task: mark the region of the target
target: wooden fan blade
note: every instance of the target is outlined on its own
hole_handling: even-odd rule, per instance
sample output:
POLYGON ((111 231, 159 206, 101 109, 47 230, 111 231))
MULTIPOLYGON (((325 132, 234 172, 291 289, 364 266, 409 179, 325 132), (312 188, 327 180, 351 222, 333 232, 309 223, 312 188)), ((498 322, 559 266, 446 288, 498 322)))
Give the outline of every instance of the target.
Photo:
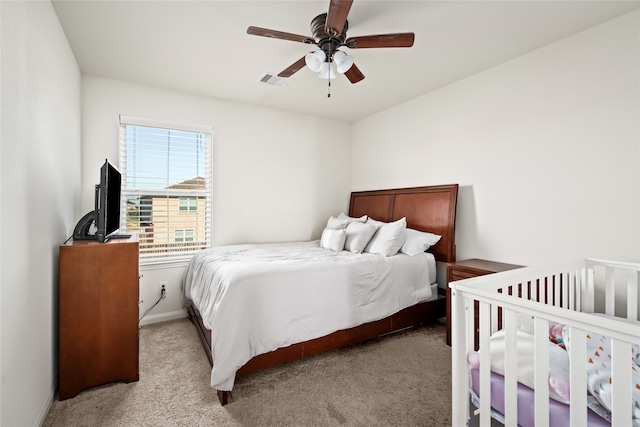
POLYGON ((301 69, 306 65, 304 56, 297 61, 278 74, 279 77, 289 77, 301 69))
POLYGON ((415 33, 394 33, 390 34, 372 35, 348 38, 345 42, 346 46, 353 49, 364 48, 382 48, 405 47, 410 47, 414 45, 415 33))
POLYGON ((353 64, 350 69, 345 72, 344 75, 349 79, 352 84, 354 84, 364 79, 365 77, 361 71, 359 70, 355 64, 353 64))
POLYGON ((257 27, 251 26, 247 30, 247 34, 278 39, 286 40, 305 43, 309 44, 313 44, 316 42, 314 40, 307 36, 300 35, 257 27))
POLYGON ((325 32, 332 37, 337 37, 341 35, 351 7, 353 0, 331 0, 329 7, 325 24, 325 32))

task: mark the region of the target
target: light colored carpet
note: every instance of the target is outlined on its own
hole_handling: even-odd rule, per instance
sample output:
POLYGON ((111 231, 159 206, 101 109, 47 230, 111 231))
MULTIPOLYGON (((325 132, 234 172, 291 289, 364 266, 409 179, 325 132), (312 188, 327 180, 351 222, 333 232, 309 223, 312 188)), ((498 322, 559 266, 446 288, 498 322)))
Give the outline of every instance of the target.
POLYGON ((231 402, 224 407, 220 406, 215 391, 209 387, 210 367, 193 325, 187 319, 147 326, 140 330, 140 381, 128 384, 116 383, 84 391, 74 398, 63 401, 55 400, 43 426, 325 426, 451 426, 451 350, 445 343, 445 327, 441 323, 424 326, 347 348, 333 351, 240 377, 236 381, 231 402))

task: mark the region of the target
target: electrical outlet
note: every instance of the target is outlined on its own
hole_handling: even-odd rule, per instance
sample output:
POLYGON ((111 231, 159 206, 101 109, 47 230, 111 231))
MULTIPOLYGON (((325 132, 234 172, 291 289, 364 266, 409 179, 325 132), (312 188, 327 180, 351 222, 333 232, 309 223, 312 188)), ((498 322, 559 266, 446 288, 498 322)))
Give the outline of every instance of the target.
POLYGON ((160 298, 165 298, 167 294, 167 288, 168 282, 166 281, 162 281, 158 282, 158 293, 160 296, 160 298))

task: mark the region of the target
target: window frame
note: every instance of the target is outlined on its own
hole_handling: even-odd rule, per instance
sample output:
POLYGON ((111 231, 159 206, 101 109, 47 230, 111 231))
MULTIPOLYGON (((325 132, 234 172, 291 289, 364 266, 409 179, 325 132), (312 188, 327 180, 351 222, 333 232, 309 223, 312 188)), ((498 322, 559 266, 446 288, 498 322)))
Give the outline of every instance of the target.
POLYGON ((174 232, 174 241, 177 242, 187 242, 194 241, 194 230, 192 229, 175 229, 174 232), (180 237, 178 237, 178 234, 180 234, 180 237), (177 240, 180 239, 182 240, 177 240))
MULTIPOLYGON (((213 130, 211 126, 196 125, 163 121, 153 119, 119 115, 119 150, 120 168, 122 175, 121 206, 125 207, 121 212, 120 220, 121 230, 127 230, 127 197, 138 197, 142 200, 151 199, 151 205, 148 201, 139 205, 138 215, 142 214, 151 215, 153 198, 165 198, 168 207, 171 198, 177 198, 176 207, 176 213, 180 216, 197 214, 203 208, 204 224, 200 227, 192 228, 181 223, 175 231, 179 228, 183 231, 183 238, 182 242, 176 242, 175 238, 167 242, 165 252, 153 243, 147 243, 144 238, 140 238, 140 264, 161 264, 187 261, 200 250, 210 248, 212 244, 212 150, 213 130), (168 187, 161 189, 127 188, 127 143, 126 132, 127 126, 138 126, 204 134, 204 189, 177 189, 168 187), (197 240, 195 236, 204 234, 204 239, 198 238, 199 245, 188 244, 197 240), (191 228, 191 240, 186 240, 186 228, 191 228), (185 211, 181 209, 180 205, 183 198, 187 199, 185 211), (146 209, 140 209, 144 204, 146 209)), ((167 224, 169 230, 171 223, 167 224)))
POLYGON ((178 208, 180 213, 190 213, 198 211, 198 197, 182 196, 178 200, 178 208), (183 201, 186 202, 183 207, 183 201))

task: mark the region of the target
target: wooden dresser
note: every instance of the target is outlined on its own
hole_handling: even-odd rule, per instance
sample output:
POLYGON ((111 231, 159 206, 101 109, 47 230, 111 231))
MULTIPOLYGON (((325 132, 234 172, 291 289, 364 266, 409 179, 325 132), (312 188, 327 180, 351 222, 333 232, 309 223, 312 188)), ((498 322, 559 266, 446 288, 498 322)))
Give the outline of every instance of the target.
POLYGON ((128 239, 115 239, 102 243, 91 241, 76 241, 60 247, 59 337, 59 400, 73 397, 86 388, 117 381, 128 382, 137 381, 139 377, 138 301, 139 297, 139 244, 136 235, 128 239))
MULTIPOLYGON (((523 266, 502 263, 480 259, 469 259, 447 264, 447 281, 446 296, 447 300, 446 311, 446 341, 447 345, 451 345, 451 300, 450 289, 448 285, 450 282, 490 274, 520 268, 523 266)), ((476 331, 478 327, 476 318, 476 331)), ((477 308, 476 315, 477 317, 477 308)))

